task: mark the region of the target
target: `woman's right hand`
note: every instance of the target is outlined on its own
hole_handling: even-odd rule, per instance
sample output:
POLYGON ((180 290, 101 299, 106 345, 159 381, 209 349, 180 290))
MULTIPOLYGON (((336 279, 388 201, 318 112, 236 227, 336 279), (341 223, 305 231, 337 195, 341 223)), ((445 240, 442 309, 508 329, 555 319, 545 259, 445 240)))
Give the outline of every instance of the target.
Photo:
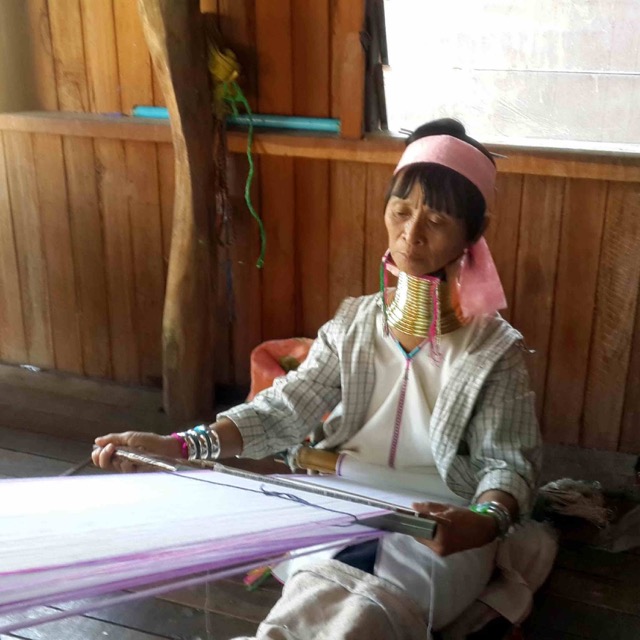
POLYGON ((180 441, 170 436, 164 436, 153 433, 128 431, 121 433, 114 433, 96 438, 95 442, 96 446, 92 453, 92 460, 96 466, 106 470, 114 470, 124 472, 136 472, 140 467, 130 460, 114 457, 116 447, 127 447, 154 455, 176 458, 181 458, 181 445, 180 441))

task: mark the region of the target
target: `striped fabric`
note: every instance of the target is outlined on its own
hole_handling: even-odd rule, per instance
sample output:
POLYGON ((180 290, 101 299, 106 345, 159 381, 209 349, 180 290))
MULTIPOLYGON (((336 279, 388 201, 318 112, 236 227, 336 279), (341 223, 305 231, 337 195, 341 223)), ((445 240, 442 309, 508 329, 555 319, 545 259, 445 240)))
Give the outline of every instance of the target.
MULTIPOLYGON (((541 439, 534 409, 534 399, 520 347, 522 336, 499 316, 484 318, 480 323, 466 353, 457 360, 434 406, 430 426, 433 452, 439 472, 450 489, 461 497, 472 500, 490 489, 504 490, 518 500, 521 515, 530 511, 541 462, 541 439)), ((261 458, 300 443, 319 426, 323 416, 331 410, 331 415, 322 428, 323 438, 319 446, 332 449, 348 441, 363 425, 374 385, 373 340, 377 315, 381 313, 378 293, 371 296, 345 299, 334 318, 321 328, 306 360, 298 369, 275 381, 273 386, 256 396, 252 401, 220 414, 217 418, 228 417, 238 426, 244 441, 243 457, 261 458)))

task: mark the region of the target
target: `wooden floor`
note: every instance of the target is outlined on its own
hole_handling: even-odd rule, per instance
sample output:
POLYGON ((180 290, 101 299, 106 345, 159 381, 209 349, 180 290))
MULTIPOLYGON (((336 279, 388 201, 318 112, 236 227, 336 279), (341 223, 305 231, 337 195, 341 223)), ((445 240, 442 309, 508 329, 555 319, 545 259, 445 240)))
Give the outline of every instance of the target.
MULTIPOLYGON (((168 432, 169 427, 160 408, 160 394, 154 390, 135 389, 0 366, 0 478, 61 475, 88 461, 93 437, 109 431, 139 428, 168 432)), ((171 592, 161 599, 145 599, 0 636, 0 640, 19 638, 34 640, 84 640, 108 638, 119 640, 147 640, 160 638, 218 640, 253 634, 259 622, 279 597, 280 587, 274 580, 254 592, 246 592, 239 578, 171 592)), ((538 596, 534 612, 525 625, 524 636, 527 640, 638 640, 640 636, 640 550, 614 554, 576 543, 564 542, 554 571, 538 596)), ((80 473, 102 473, 89 466, 76 471, 80 473)))

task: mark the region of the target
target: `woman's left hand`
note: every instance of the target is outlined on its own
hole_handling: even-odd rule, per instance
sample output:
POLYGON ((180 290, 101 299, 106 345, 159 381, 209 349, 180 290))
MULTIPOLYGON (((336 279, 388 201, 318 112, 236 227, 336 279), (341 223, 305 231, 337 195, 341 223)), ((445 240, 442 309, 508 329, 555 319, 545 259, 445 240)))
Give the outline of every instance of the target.
POLYGON ((494 540, 498 534, 498 526, 496 521, 493 517, 476 513, 467 508, 433 502, 424 502, 411 505, 417 512, 436 521, 437 525, 435 538, 431 539, 415 538, 420 542, 440 555, 445 556, 465 550, 483 546, 494 540))

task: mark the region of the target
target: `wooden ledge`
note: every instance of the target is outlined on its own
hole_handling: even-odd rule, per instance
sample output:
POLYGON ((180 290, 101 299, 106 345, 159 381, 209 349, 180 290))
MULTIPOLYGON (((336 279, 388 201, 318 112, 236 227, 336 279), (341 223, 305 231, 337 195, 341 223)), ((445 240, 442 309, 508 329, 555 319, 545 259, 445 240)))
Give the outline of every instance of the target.
POLYGON ((171 143, 172 139, 168 121, 127 117, 117 114, 112 115, 55 111, 34 111, 28 112, 0 113, 0 130, 7 131, 24 132, 84 137, 130 140, 134 141, 163 142, 171 143))
MULTIPOLYGON (((68 112, 35 112, 0 113, 0 131, 10 131, 163 143, 172 143, 169 121, 151 119, 135 118, 127 116, 68 112)), ((620 156, 596 152, 528 149, 498 146, 490 148, 509 157, 497 159, 498 170, 503 173, 630 182, 640 182, 640 157, 620 156)), ((255 134, 253 149, 254 154, 287 157, 395 165, 404 147, 401 139, 383 135, 371 135, 362 140, 349 140, 330 135, 289 132, 261 132, 255 134)), ((228 136, 229 149, 233 153, 246 153, 247 136, 245 132, 230 130, 228 136)))

